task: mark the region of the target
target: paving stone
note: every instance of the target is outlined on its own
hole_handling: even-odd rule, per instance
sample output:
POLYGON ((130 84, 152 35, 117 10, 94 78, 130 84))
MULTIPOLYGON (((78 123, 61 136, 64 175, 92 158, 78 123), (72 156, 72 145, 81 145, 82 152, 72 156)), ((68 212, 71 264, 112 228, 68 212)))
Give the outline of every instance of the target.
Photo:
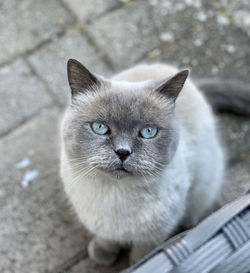
POLYGON ((1 158, 0 171, 1 175, 0 180, 0 221, 1 225, 0 232, 0 273, 20 272, 25 273, 39 273, 50 272, 82 251, 86 250, 87 235, 82 226, 71 213, 69 204, 64 194, 63 188, 58 175, 58 160, 59 156, 58 145, 58 123, 62 114, 55 110, 43 111, 40 115, 11 134, 0 140, 0 150, 1 158), (33 172, 33 177, 30 176, 31 181, 25 184, 24 181, 25 174, 33 172))
POLYGON ((93 24, 88 27, 88 31, 99 47, 104 51, 118 70, 122 68, 128 67, 135 63, 139 59, 147 52, 157 46, 159 42, 155 28, 150 17, 150 6, 143 0, 128 2, 125 8, 119 9, 115 11, 111 12, 97 20, 93 24))
POLYGON ((169 0, 171 1, 157 0, 151 0, 152 23, 157 29, 159 38, 162 42, 161 46, 154 49, 148 53, 147 61, 152 62, 158 61, 171 63, 181 67, 191 67, 193 76, 201 77, 216 76, 244 80, 249 82, 250 66, 250 40, 249 21, 250 7, 246 0, 234 1, 209 1, 203 0, 193 1, 169 0))
POLYGON ((30 70, 23 61, 19 60, 13 64, 9 66, 3 67, 0 71, 0 83, 1 81, 0 90, 0 135, 5 133, 9 130, 15 127, 33 115, 39 112, 42 108, 46 106, 52 101, 45 91, 45 87, 41 83, 35 76, 33 76, 30 70))
POLYGON ((6 1, 1 1, 0 6, 0 64, 10 58, 33 48, 53 35, 61 33, 65 26, 71 23, 72 19, 65 9, 60 5, 58 1, 54 1, 46 0, 42 1, 36 0, 33 1, 27 0, 20 1, 16 0, 10 0, 6 1))
POLYGON ((221 138, 221 142, 224 148, 224 151, 226 155, 227 165, 225 179, 225 184, 223 188, 222 195, 222 203, 224 204, 232 201, 250 189, 250 124, 250 118, 248 117, 237 116, 232 114, 221 114, 217 115, 217 119, 218 130, 221 138))
POLYGON ((217 116, 218 118, 218 130, 221 137, 221 141, 224 147, 229 162, 231 161, 235 162, 245 157, 245 154, 250 152, 250 117, 244 117, 231 114, 222 114, 217 116))
POLYGON ((235 199, 250 190, 250 168, 249 170, 250 162, 250 151, 248 151, 248 154, 245 154, 245 157, 239 160, 238 160, 229 166, 228 169, 225 180, 225 185, 223 188, 222 201, 224 204, 234 200, 235 199))
POLYGON ((85 22, 89 20, 93 21, 96 17, 110 10, 111 9, 121 6, 122 1, 110 0, 102 1, 104 0, 63 0, 69 7, 81 22, 85 22))
POLYGON ((89 44, 79 31, 75 30, 69 30, 65 36, 44 47, 29 57, 29 61, 35 69, 42 79, 43 78, 47 83, 47 84, 56 97, 59 104, 64 106, 68 103, 70 95, 70 89, 68 85, 67 75, 66 70, 66 65, 69 58, 74 58, 82 62, 89 69, 95 73, 101 74, 107 77, 110 73, 110 71, 104 63, 99 54, 95 50, 92 45, 89 44))

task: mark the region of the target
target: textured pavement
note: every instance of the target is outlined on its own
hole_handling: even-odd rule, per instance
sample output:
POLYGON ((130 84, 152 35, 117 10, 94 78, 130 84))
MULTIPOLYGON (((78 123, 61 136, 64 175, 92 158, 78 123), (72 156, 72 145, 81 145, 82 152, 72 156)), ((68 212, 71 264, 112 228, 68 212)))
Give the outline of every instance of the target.
MULTIPOLYGON (((65 196, 59 176, 59 126, 63 111, 69 100, 70 91, 67 84, 66 71, 66 63, 69 58, 77 58, 92 71, 107 77, 120 70, 141 62, 167 62, 181 67, 191 67, 193 78, 214 77, 236 79, 250 84, 250 7, 249 0, 228 1, 224 0, 136 0, 132 1, 124 0, 44 0, 0 1, 0 175, 0 273, 79 273, 118 272, 128 264, 126 254, 111 268, 99 267, 87 257, 87 246, 90 236, 78 221, 65 196)), ((250 188, 250 119, 222 113, 218 118, 218 129, 221 134, 221 141, 228 156, 228 168, 222 201, 227 202, 235 198, 250 188)))

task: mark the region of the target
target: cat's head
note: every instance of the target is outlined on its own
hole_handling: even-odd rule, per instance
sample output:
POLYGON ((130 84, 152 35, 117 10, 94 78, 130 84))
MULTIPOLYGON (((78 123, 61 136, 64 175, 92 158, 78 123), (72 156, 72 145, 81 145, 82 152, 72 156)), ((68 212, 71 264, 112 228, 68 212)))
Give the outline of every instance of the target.
POLYGON ((188 71, 184 70, 171 78, 159 81, 131 82, 123 82, 108 80, 93 74, 76 60, 68 60, 68 78, 72 93, 72 101, 65 115, 63 126, 63 135, 65 150, 70 161, 72 168, 81 175, 93 175, 97 169, 118 178, 129 176, 156 176, 171 160, 177 148, 178 142, 178 123, 175 116, 175 101, 188 75, 188 71))

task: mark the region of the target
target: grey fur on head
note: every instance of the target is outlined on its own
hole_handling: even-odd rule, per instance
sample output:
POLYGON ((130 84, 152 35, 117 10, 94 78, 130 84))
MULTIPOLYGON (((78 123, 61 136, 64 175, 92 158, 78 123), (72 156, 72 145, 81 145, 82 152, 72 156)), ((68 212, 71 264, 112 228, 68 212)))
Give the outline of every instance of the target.
POLYGON ((184 70, 173 77, 163 81, 146 81, 142 83, 127 83, 115 81, 109 81, 92 74, 76 60, 68 60, 68 76, 69 82, 72 92, 73 99, 68 111, 68 118, 64 131, 66 151, 71 158, 78 164, 82 159, 82 166, 92 173, 96 170, 101 170, 114 176, 120 178, 131 175, 157 175, 168 163, 173 156, 178 144, 178 128, 175 115, 174 103, 188 75, 188 71, 184 70), (154 138, 147 139, 140 137, 140 130, 147 126, 154 126, 159 130, 154 138), (104 135, 98 135, 92 130, 91 125, 94 122, 100 122, 109 128, 109 133, 104 135), (129 155, 122 161, 117 153, 118 150, 126 151, 129 155))

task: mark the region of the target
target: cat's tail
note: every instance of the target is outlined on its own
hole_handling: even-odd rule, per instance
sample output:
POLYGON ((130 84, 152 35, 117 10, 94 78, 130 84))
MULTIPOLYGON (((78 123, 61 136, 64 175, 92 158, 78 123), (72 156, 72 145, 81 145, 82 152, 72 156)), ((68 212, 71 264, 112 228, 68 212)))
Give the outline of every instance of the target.
POLYGON ((232 112, 237 114, 250 116, 250 85, 245 85, 238 81, 230 80, 205 79, 203 80, 199 80, 197 84, 199 88, 204 94, 212 106, 215 111, 224 112, 232 112))

